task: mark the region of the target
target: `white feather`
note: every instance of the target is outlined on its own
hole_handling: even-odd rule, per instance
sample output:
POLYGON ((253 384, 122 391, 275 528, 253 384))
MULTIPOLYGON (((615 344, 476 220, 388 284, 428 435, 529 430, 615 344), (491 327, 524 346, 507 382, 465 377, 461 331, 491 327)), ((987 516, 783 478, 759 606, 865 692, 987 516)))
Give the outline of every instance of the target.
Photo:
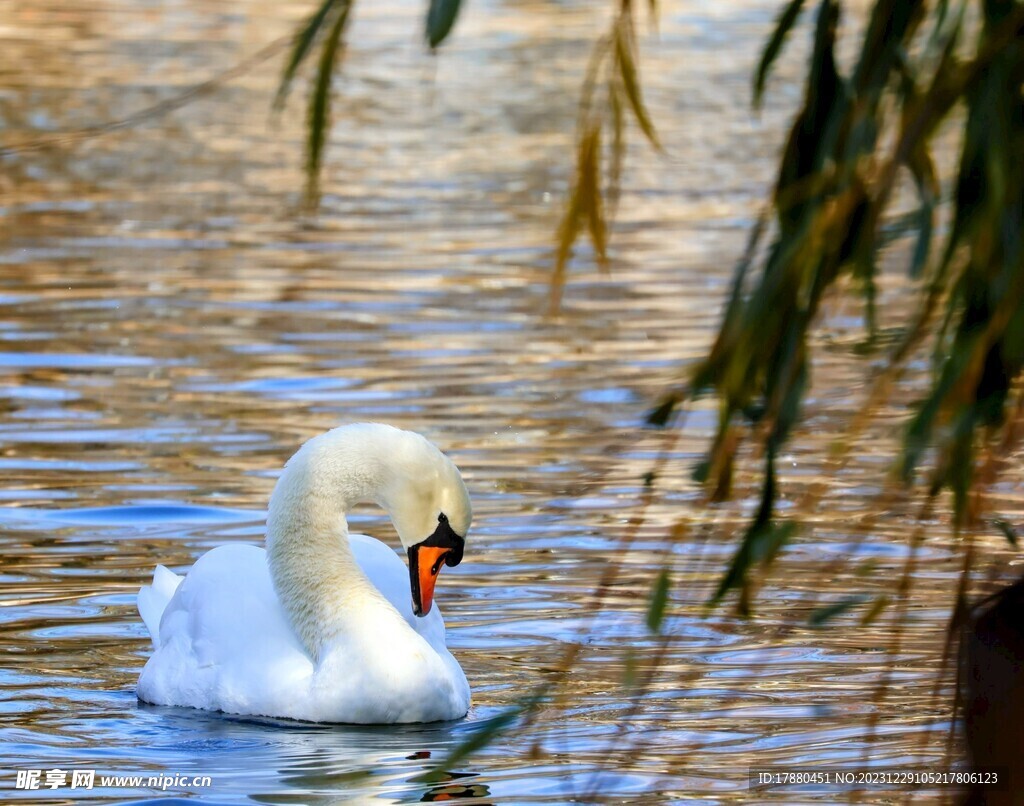
POLYGON ((158 565, 155 570, 152 585, 141 587, 137 599, 138 610, 149 632, 155 647, 159 647, 159 630, 161 617, 167 605, 184 578, 175 574, 162 565, 158 565))
POLYGON ((157 647, 138 680, 138 698, 152 703, 326 722, 379 723, 436 721, 464 716, 471 696, 465 675, 445 646, 444 623, 436 604, 424 618, 413 615, 407 568, 392 549, 369 537, 348 534, 344 513, 358 502, 375 501, 389 511, 405 546, 424 541, 442 511, 463 536, 471 518, 468 496, 455 465, 421 436, 380 425, 365 424, 340 428, 309 441, 288 463, 270 501, 267 550, 247 545, 219 546, 201 557, 183 580, 159 565, 152 584, 139 592, 139 609, 157 647))

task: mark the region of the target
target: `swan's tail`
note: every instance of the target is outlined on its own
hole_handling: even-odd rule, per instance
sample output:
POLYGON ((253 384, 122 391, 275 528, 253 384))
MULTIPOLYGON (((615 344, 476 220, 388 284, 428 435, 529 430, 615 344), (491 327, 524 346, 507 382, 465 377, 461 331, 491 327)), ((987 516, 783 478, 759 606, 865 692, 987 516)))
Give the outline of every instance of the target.
POLYGON ((155 570, 152 584, 142 587, 139 592, 137 600, 138 610, 150 634, 155 648, 160 646, 159 630, 162 614, 177 588, 184 578, 175 574, 164 566, 158 565, 155 570))

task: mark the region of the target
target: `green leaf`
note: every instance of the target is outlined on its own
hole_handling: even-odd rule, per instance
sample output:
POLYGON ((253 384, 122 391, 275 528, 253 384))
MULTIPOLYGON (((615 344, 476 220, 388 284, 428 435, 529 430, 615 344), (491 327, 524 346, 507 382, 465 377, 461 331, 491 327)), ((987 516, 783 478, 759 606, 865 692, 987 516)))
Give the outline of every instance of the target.
POLYGON ((909 273, 912 278, 920 277, 927 262, 933 233, 934 209, 934 203, 929 201, 922 203, 916 214, 918 234, 910 265, 909 273))
POLYGON ((306 193, 307 201, 312 204, 318 198, 318 182, 324 144, 330 121, 330 92, 333 73, 343 33, 347 23, 352 2, 346 2, 341 6, 337 17, 325 41, 318 68, 317 78, 310 98, 309 117, 309 137, 307 147, 307 189, 306 193))
POLYGON ((796 524, 792 522, 775 523, 771 520, 776 493, 775 482, 774 451, 770 439, 767 445, 765 477, 759 507, 754 520, 745 533, 733 560, 708 604, 715 605, 733 588, 740 589, 740 612, 749 613, 749 590, 747 582, 747 574, 756 563, 768 563, 795 532, 796 524))
POLYGON ((1018 536, 1013 526, 1003 519, 997 519, 993 521, 993 525, 1002 532, 1012 546, 1017 548, 1018 544, 1018 536))
POLYGON ((912 152, 907 164, 914 178, 920 202, 920 206, 915 216, 918 235, 910 266, 910 277, 920 277, 927 260, 932 239, 935 207, 940 191, 936 168, 927 147, 927 143, 923 141, 912 152))
POLYGON ((339 8, 350 4, 350 0, 325 0, 319 8, 310 18, 302 29, 297 33, 292 51, 284 72, 273 103, 274 108, 278 110, 284 105, 291 83, 298 68, 307 55, 316 37, 327 20, 329 13, 339 8))
POLYGON ((710 476, 712 462, 710 458, 705 458, 698 462, 693 468, 691 475, 692 480, 700 484, 706 483, 710 476))
POLYGON ((864 594, 856 594, 844 598, 830 605, 816 609, 811 615, 809 619, 809 625, 813 627, 821 627, 834 618, 866 602, 870 598, 864 594))
POLYGON ((867 626, 874 622, 877 618, 888 606, 891 600, 889 596, 885 595, 881 595, 875 599, 871 606, 862 618, 860 622, 860 626, 867 626))
POLYGON ((670 584, 670 576, 667 568, 662 568, 655 582, 651 595, 645 623, 652 633, 659 633, 668 600, 668 595, 670 584))
POLYGON ((755 76, 753 95, 753 107, 758 108, 761 102, 764 88, 770 70, 781 49, 786 37, 798 18, 803 5, 803 0, 791 0, 783 10, 779 17, 774 30, 765 48, 755 76))
POLYGON ((668 422, 679 402, 678 397, 674 394, 669 394, 652 410, 648 414, 646 418, 646 424, 651 426, 660 427, 664 427, 668 422))
POLYGON ((787 543, 796 531, 797 525, 792 522, 759 524, 755 522, 745 534, 740 547, 727 571, 711 599, 710 604, 717 604, 731 589, 742 587, 745 583, 747 574, 755 564, 767 562, 787 543))
POLYGON ((431 49, 437 48, 446 38, 452 29, 460 10, 461 0, 430 0, 430 3, 426 20, 426 37, 431 49))
POLYGON ((885 0, 874 5, 868 26, 863 36, 862 52, 854 73, 853 81, 859 97, 864 98, 871 97, 877 99, 890 78, 890 73, 908 49, 908 43, 922 18, 924 7, 923 0, 903 0, 896 2, 885 0))
POLYGON ((482 727, 474 731, 448 754, 442 766, 449 767, 454 766, 486 746, 516 722, 523 715, 525 708, 521 705, 516 705, 484 723, 482 727))
POLYGON ((786 438, 798 419, 799 409, 808 381, 808 369, 806 359, 806 347, 800 340, 801 333, 787 333, 787 338, 779 347, 778 356, 786 361, 779 367, 784 370, 785 383, 780 392, 773 425, 769 438, 777 450, 786 438))
POLYGON ((431 770, 416 778, 428 782, 442 780, 448 774, 444 771, 454 767, 489 744, 503 734, 523 716, 545 701, 547 696, 542 693, 527 697, 498 715, 483 722, 481 726, 473 731, 431 770))

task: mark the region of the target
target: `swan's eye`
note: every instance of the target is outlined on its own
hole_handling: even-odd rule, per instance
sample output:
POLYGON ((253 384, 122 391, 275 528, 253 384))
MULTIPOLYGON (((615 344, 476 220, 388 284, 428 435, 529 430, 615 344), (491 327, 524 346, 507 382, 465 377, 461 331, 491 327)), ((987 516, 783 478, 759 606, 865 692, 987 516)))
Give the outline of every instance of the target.
POLYGON ((447 524, 448 522, 448 518, 443 512, 439 514, 438 518, 438 522, 442 524, 447 524))
POLYGON ((440 572, 440 568, 446 557, 449 552, 445 552, 440 554, 436 560, 431 568, 431 574, 435 576, 440 572))

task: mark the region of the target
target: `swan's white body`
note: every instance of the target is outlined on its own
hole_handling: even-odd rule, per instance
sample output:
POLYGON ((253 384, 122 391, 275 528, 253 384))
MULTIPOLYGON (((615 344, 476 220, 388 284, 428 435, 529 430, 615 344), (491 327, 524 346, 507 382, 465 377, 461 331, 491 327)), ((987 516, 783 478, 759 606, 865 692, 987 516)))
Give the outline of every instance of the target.
POLYGON ((468 496, 454 465, 422 437, 378 424, 343 427, 309 441, 288 463, 271 499, 266 550, 250 545, 221 545, 200 558, 184 579, 159 566, 152 584, 139 591, 139 610, 152 635, 155 649, 139 678, 138 697, 146 702, 322 722, 373 723, 420 722, 460 718, 468 711, 470 694, 466 676, 445 646, 444 622, 435 605, 423 618, 413 614, 408 571, 399 557, 384 544, 363 535, 348 535, 344 512, 357 503, 374 500, 389 510, 404 545, 415 546, 425 540, 440 511, 464 534, 470 519, 468 496))

